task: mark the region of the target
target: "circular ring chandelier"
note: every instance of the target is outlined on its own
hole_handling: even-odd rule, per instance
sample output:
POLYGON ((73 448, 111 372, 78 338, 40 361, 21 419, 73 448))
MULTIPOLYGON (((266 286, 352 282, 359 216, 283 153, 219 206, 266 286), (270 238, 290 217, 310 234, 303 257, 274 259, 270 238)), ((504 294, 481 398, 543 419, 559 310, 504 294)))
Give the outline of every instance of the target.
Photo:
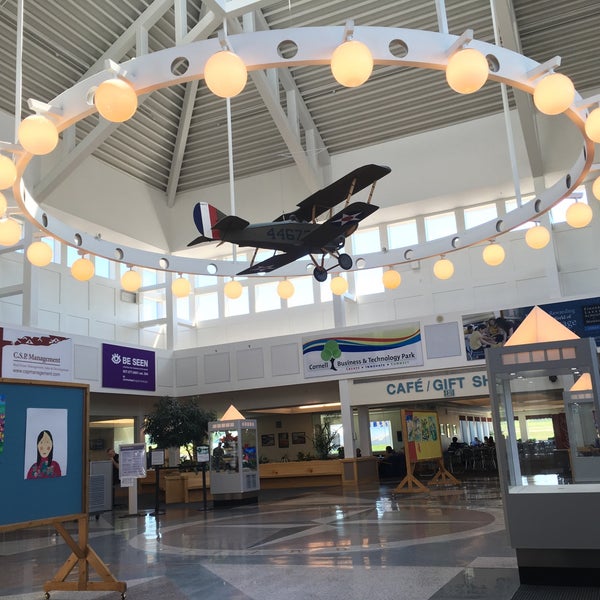
MULTIPOLYGON (((559 56, 542 64, 516 52, 490 43, 475 40, 470 29, 460 36, 439 32, 399 28, 356 26, 348 34, 348 27, 307 27, 246 33, 195 42, 137 57, 119 65, 108 60, 106 70, 79 82, 46 104, 30 100, 30 105, 53 122, 59 133, 98 110, 93 98, 99 88, 113 81, 126 81, 128 86, 115 86, 131 100, 130 88, 138 98, 155 90, 204 78, 214 56, 234 51, 239 60, 233 61, 238 72, 241 62, 247 71, 284 67, 331 64, 337 49, 355 39, 370 52, 371 64, 443 70, 451 87, 460 93, 475 93, 488 78, 534 95, 541 84, 550 88, 550 94, 557 93, 550 80, 558 75, 552 71, 560 64, 559 56), (489 71, 481 76, 481 56, 489 71), (188 67, 182 74, 180 67, 184 64, 188 67)), ((432 257, 442 257, 451 252, 491 240, 529 221, 534 221, 582 183, 592 167, 595 143, 586 133, 587 109, 600 101, 596 97, 584 100, 573 87, 560 109, 582 133, 582 150, 564 177, 538 195, 535 199, 494 220, 453 235, 416 245, 367 256, 366 268, 387 267, 432 257)), ((46 212, 26 186, 25 171, 34 154, 22 146, 9 147, 5 144, 0 150, 12 152, 15 158, 17 177, 12 187, 16 201, 26 217, 45 233, 79 249, 82 254, 89 253, 126 264, 170 272, 233 277, 247 263, 194 258, 153 252, 116 244, 73 228, 46 212)), ((299 260, 278 270, 276 277, 306 276, 308 261, 299 260)), ((122 120, 122 111, 117 110, 115 121, 122 120)), ((326 268, 335 264, 332 259, 326 262, 326 268)), ((35 140, 26 146, 35 149, 35 140)), ((357 80, 346 72, 349 81, 357 80)), ((560 75, 560 83, 564 84, 565 76, 560 75)))

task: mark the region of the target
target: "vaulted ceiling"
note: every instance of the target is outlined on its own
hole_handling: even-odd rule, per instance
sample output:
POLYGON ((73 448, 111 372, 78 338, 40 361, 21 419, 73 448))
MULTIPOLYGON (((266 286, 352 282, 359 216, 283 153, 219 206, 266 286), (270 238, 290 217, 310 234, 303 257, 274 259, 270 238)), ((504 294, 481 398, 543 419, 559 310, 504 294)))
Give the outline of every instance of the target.
MULTIPOLYGON (((47 102, 83 78, 103 68, 106 57, 120 63, 136 56, 136 52, 154 52, 180 43, 214 37, 226 18, 229 33, 242 32, 246 23, 241 16, 253 12, 255 29, 344 24, 350 18, 358 25, 388 26, 439 31, 440 7, 444 8, 449 32, 457 35, 471 27, 477 39, 495 43, 492 7, 481 0, 273 0, 88 0, 68 1, 24 0, 24 21, 22 80, 22 116, 30 112, 25 102, 29 98, 47 102)), ((231 103, 236 179, 294 163, 286 136, 272 116, 272 103, 285 107, 288 93, 298 97, 301 121, 310 123, 319 140, 318 164, 326 164, 331 155, 502 111, 502 102, 496 86, 489 84, 477 94, 463 97, 452 92, 437 71, 377 66, 368 82, 359 89, 341 88, 326 66, 279 69, 279 97, 267 97, 256 75, 231 103)), ((64 177, 84 155, 91 154, 163 192, 167 203, 172 202, 177 193, 207 186, 228 179, 226 103, 209 92, 204 83, 196 81, 151 92, 144 100, 133 119, 115 128, 93 115, 77 124, 75 144, 47 176, 49 186, 64 177)), ((598 86, 598 58, 600 54, 600 13, 596 0, 557 2, 550 0, 493 0, 500 43, 541 62, 560 54, 563 66, 580 92, 598 86)), ((0 4, 0 50, 3 59, 0 74, 0 110, 15 114, 18 0, 3 0, 0 4)), ((307 148, 301 132, 296 141, 307 148)), ((535 152, 531 149, 529 158, 535 162, 535 152)))
MULTIPOLYGON (((377 65, 368 81, 359 88, 345 88, 336 82, 328 65, 316 66, 291 66, 250 72, 244 91, 227 103, 209 91, 203 80, 194 80, 151 91, 139 99, 139 107, 133 118, 121 124, 108 123, 95 112, 63 132, 60 153, 35 172, 35 199, 42 203, 90 156, 150 187, 167 209, 175 206, 178 195, 229 182, 232 172, 237 180, 296 164, 306 189, 314 190, 328 182, 328 165, 336 155, 495 114, 504 110, 499 83, 490 81, 475 94, 463 95, 452 92, 439 70, 377 65), (229 156, 228 124, 232 132, 233 160, 229 156)), ((0 0, 0 111, 19 120, 31 113, 27 99, 49 102, 79 82, 105 69, 107 58, 120 64, 138 57, 217 36, 225 28, 229 36, 243 32, 315 26, 344 26, 350 18, 356 26, 378 26, 461 34, 471 28, 475 39, 511 49, 541 63, 560 55, 562 71, 570 76, 578 92, 587 98, 599 89, 598 60, 600 53, 600 11, 595 0, 571 0, 565 3, 546 0, 335 0, 68 0, 0 0), (19 23, 23 23, 22 52, 19 52, 19 23)), ((529 95, 509 87, 507 99, 512 108, 516 108, 532 176, 543 175, 543 164, 532 100, 529 95)), ((134 244, 149 244, 163 252, 183 249, 181 242, 171 243, 166 233, 157 230, 147 238, 137 235, 134 244)), ((104 217, 102 231, 118 231, 118 235, 133 236, 118 209, 104 217), (109 221, 114 217, 119 222, 114 228, 109 221)), ((153 222, 163 228, 164 218, 153 199, 138 215, 153 212, 153 222)), ((69 216, 95 223, 76 201, 69 216)), ((194 249, 196 258, 214 258, 214 248, 194 249)))

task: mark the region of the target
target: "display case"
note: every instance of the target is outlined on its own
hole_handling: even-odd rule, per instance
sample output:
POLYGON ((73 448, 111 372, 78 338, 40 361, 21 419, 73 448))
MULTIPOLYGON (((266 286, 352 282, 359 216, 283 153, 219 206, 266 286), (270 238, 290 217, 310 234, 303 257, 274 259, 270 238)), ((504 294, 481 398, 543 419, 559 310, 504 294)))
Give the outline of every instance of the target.
POLYGON ((576 384, 583 380, 587 389, 576 389, 572 388, 564 394, 567 422, 568 426, 572 469, 574 483, 600 482, 600 430, 599 423, 600 413, 594 401, 594 394, 592 388, 587 388, 589 378, 586 373, 576 384))
POLYGON ((598 438, 597 417, 600 413, 599 400, 600 380, 595 340, 585 338, 488 349, 486 354, 500 481, 507 528, 511 544, 516 550, 521 584, 600 585, 600 521, 597 514, 600 501, 600 456, 595 453, 598 438), (549 450, 530 440, 521 440, 520 418, 532 410, 538 414, 552 414, 555 432, 555 445, 549 450))
POLYGON ((210 473, 211 492, 215 502, 249 500, 256 499, 260 486, 258 468, 257 445, 257 429, 256 420, 248 419, 217 421, 209 423, 210 473))

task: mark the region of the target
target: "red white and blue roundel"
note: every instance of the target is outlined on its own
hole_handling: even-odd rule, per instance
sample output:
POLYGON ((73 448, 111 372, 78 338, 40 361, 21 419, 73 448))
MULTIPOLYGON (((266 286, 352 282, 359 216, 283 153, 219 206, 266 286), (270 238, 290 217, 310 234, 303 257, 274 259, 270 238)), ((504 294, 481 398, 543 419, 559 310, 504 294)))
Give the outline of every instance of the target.
POLYGON ((208 238, 215 239, 220 239, 221 235, 219 229, 214 229, 214 225, 219 221, 222 216, 214 206, 204 202, 200 202, 195 205, 193 212, 193 216, 194 222, 199 232, 208 238))

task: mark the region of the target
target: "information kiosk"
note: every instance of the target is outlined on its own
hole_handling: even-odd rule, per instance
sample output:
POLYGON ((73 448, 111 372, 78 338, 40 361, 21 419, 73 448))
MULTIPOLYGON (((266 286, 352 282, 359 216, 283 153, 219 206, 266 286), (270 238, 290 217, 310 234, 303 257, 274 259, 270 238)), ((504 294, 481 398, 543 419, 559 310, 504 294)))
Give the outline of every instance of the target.
POLYGON ((245 419, 238 413, 239 419, 225 419, 229 411, 224 416, 223 420, 209 423, 210 472, 210 485, 214 503, 256 501, 260 487, 257 451, 257 424, 255 419, 245 419))

